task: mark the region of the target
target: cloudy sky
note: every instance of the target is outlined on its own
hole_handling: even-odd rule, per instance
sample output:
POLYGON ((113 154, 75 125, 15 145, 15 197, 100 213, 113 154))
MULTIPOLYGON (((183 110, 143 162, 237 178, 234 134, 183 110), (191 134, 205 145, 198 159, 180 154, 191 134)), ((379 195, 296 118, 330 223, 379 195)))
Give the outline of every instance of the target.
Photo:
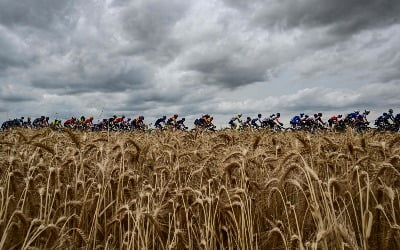
POLYGON ((310 112, 323 111, 326 115, 349 112, 355 109, 371 109, 375 115, 391 107, 400 113, 400 0, 392 0, 167 0, 73 0, 65 1, 43 0, 0 0, 0 120, 23 115, 35 117, 42 114, 65 119, 73 115, 94 115, 95 119, 116 114, 130 117, 143 114, 150 123, 154 117, 178 113, 192 120, 203 113, 212 113, 219 124, 223 124, 238 111, 253 117, 259 112, 266 115, 279 111, 287 118, 300 111, 310 112))

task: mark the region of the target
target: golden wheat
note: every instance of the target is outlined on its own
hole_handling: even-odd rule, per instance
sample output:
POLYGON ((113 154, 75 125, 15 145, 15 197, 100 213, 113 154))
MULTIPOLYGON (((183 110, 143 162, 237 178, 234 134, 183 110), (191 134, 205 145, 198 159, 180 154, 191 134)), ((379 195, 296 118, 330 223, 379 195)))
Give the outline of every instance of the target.
POLYGON ((0 249, 7 249, 104 249, 346 249, 400 249, 400 135, 386 133, 355 134, 350 131, 341 134, 327 132, 314 135, 286 132, 280 134, 246 131, 223 131, 216 133, 195 132, 119 133, 79 133, 68 130, 57 132, 50 130, 18 130, 0 134, 0 249))

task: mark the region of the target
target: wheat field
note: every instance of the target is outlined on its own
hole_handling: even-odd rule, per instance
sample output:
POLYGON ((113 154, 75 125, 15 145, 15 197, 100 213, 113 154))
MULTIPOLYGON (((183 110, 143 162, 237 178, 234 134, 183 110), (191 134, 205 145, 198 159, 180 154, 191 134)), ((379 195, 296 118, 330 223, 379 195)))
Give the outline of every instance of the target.
POLYGON ((269 132, 227 131, 214 133, 194 132, 128 133, 92 133, 19 130, 0 134, 0 249, 400 249, 400 188, 400 135, 385 133, 354 134, 350 131, 343 133, 323 133, 315 135, 289 132, 274 134, 269 132))

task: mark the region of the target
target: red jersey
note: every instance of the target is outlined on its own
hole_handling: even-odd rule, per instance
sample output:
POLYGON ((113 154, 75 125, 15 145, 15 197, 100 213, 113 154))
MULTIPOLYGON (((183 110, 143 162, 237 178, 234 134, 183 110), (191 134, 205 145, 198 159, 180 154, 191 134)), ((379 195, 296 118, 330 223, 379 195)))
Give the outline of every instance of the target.
POLYGON ((336 116, 332 116, 329 120, 333 121, 337 121, 340 119, 336 116))
POLYGON ((123 122, 124 118, 120 117, 118 119, 117 117, 114 121, 114 123, 118 123, 123 122))

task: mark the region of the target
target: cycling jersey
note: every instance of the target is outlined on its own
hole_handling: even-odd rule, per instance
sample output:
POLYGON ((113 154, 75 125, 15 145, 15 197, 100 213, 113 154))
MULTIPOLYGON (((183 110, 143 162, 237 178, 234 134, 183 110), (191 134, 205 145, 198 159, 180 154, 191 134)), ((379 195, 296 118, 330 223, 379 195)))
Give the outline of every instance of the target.
POLYGON ((155 126, 159 126, 160 124, 165 122, 165 119, 161 118, 160 118, 156 120, 155 125, 155 126))
POLYGON ((295 115, 297 116, 294 116, 290 122, 292 124, 300 124, 301 122, 301 117, 299 115, 295 115))
POLYGON ((68 119, 70 120, 67 120, 63 123, 66 124, 73 124, 74 122, 74 120, 72 119, 68 119))
POLYGON ((120 117, 118 119, 117 117, 114 121, 114 123, 119 123, 124 121, 124 118, 120 117))

